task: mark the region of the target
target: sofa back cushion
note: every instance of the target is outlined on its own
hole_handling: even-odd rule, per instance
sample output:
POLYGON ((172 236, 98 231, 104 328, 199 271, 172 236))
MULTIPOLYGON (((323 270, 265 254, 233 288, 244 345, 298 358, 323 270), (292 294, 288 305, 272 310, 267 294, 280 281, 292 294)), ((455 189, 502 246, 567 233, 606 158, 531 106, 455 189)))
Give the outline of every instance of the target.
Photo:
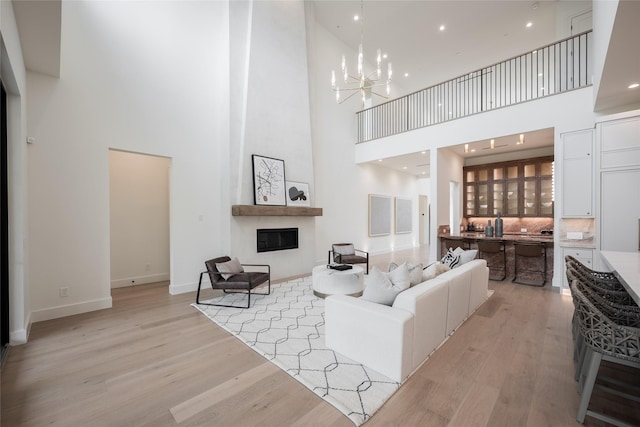
MULTIPOLYGON (((414 265, 414 264, 407 262, 403 264, 405 264, 409 273, 410 286, 414 286, 422 282, 423 282, 423 264, 419 263, 414 265)), ((390 262, 388 270, 390 272, 398 268, 400 266, 394 262, 390 262)))
POLYGON ((403 264, 389 273, 382 272, 376 267, 372 268, 366 280, 366 286, 363 292, 362 298, 368 301, 391 306, 396 298, 397 295, 410 287, 409 273, 406 264, 403 264))

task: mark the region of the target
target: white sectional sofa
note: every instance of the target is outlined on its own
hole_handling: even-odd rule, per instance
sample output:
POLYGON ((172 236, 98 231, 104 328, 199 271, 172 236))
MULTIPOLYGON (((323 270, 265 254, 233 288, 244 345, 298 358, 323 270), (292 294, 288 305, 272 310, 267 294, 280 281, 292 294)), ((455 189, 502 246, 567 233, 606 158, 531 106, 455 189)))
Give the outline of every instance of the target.
POLYGON ((331 295, 326 300, 325 323, 326 345, 337 352, 379 372, 396 381, 401 382, 423 363, 425 359, 488 298, 488 271, 485 260, 475 259, 438 276, 401 292, 396 298, 392 306, 388 306, 345 295, 331 295))

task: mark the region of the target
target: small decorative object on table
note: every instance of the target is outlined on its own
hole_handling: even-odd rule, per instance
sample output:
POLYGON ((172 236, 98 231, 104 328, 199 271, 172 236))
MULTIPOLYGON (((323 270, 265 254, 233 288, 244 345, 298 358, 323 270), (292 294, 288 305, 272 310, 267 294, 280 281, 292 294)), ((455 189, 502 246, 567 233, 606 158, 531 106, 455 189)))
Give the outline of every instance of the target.
POLYGON ((488 220, 488 223, 485 229, 485 236, 488 237, 493 237, 494 231, 494 229, 492 225, 491 224, 491 220, 488 220))
POLYGON ((497 217, 495 221, 495 237, 502 237, 503 235, 503 220, 501 217, 501 212, 497 212, 497 217))
POLYGON ((328 268, 340 271, 348 270, 354 268, 350 265, 342 264, 331 264, 327 265, 328 268))

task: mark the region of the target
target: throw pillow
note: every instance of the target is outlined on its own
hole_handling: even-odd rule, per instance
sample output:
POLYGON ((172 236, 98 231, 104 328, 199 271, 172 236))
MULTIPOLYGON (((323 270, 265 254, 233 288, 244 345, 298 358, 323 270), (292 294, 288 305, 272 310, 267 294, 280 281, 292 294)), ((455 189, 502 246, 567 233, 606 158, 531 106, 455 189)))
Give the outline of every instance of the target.
POLYGON ((242 266, 237 258, 234 258, 229 261, 222 263, 216 263, 216 267, 221 274, 224 279, 226 280, 230 277, 235 274, 245 272, 242 266))
POLYGON ((409 288, 411 284, 410 281, 410 277, 408 267, 406 262, 405 262, 392 271, 385 273, 394 286, 398 287, 402 290, 405 290, 409 288))
POLYGON ((460 255, 456 255, 451 249, 449 249, 446 255, 441 260, 442 264, 449 266, 450 268, 454 268, 460 264, 460 255))
POLYGON ((408 273, 407 269, 399 268, 390 273, 382 273, 377 267, 373 267, 370 271, 367 280, 367 284, 363 292, 362 298, 372 302, 391 306, 398 294, 409 287, 408 273), (399 284, 394 284, 390 276, 393 275, 399 284), (402 287, 401 282, 406 283, 406 287, 402 287))
POLYGON ((333 246, 333 250, 334 254, 345 255, 354 255, 355 253, 354 245, 352 244, 347 244, 343 245, 335 245, 333 246))
POLYGON ((464 264, 476 258, 478 251, 479 250, 464 250, 461 248, 455 248, 457 249, 452 252, 456 255, 460 255, 460 265, 464 264))
POLYGON ((423 281, 431 280, 432 279, 445 272, 450 270, 450 267, 445 265, 440 262, 435 262, 428 266, 429 267, 424 268, 422 277, 423 281))
MULTIPOLYGON (((410 282, 410 286, 415 286, 423 281, 422 277, 423 265, 421 263, 414 265, 406 261, 407 270, 408 268, 410 282)), ((389 266, 389 272, 397 268, 399 266, 393 262, 389 266)))

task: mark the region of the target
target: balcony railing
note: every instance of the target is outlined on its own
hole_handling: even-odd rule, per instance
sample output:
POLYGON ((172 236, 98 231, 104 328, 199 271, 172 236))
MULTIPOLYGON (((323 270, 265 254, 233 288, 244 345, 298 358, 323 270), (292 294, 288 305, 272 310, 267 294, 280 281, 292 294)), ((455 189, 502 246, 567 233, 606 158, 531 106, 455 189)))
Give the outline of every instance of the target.
POLYGON ((364 142, 472 115, 584 87, 591 85, 592 66, 591 58, 592 30, 577 35, 433 86, 361 111, 357 113, 358 130, 357 143, 364 142))

